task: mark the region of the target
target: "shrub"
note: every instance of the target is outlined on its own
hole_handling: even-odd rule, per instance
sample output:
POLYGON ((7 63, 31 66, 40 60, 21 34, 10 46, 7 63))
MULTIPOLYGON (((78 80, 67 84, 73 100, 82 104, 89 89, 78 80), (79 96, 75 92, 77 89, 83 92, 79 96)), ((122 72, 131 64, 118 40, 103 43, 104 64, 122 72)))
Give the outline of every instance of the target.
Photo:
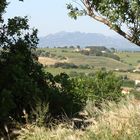
POLYGON ((140 63, 140 60, 137 60, 137 63, 140 63))
POLYGON ((78 67, 81 69, 90 69, 91 68, 90 65, 86 64, 87 65, 79 65, 78 67))
POLYGON ((113 101, 118 102, 121 98, 122 97, 121 90, 122 81, 120 77, 114 76, 116 75, 112 72, 100 71, 98 71, 91 77, 87 76, 79 77, 79 81, 83 81, 84 89, 86 92, 85 94, 87 95, 88 99, 94 101, 96 105, 96 106, 100 107, 101 103, 105 101, 113 101))
POLYGON ((124 80, 123 79, 123 83, 122 86, 126 87, 130 87, 134 88, 135 84, 135 81, 131 80, 126 80, 128 79, 124 80))
POLYGON ((134 89, 133 91, 132 89, 130 96, 131 94, 133 98, 134 97, 136 100, 140 100, 140 91, 138 91, 134 89))
POLYGON ((65 114, 70 117, 71 117, 78 112, 85 106, 86 102, 86 98, 85 94, 80 93, 83 92, 85 92, 84 89, 84 87, 79 86, 77 82, 74 81, 74 79, 70 79, 68 75, 64 73, 61 73, 61 74, 54 77, 54 81, 56 84, 54 88, 52 88, 52 91, 49 100, 49 110, 53 117, 54 116, 58 116, 65 115, 65 114), (75 90, 78 89, 79 89, 79 91, 75 90), (80 90, 81 92, 79 92, 80 90))
POLYGON ((37 98, 38 98, 47 102, 48 94, 47 95, 48 87, 46 81, 45 74, 42 70, 43 67, 37 61, 37 57, 33 52, 36 48, 38 40, 37 35, 37 30, 29 31, 29 27, 27 23, 27 21, 28 21, 26 17, 24 18, 16 17, 12 19, 9 19, 8 23, 9 24, 4 26, 5 28, 5 33, 3 36, 3 42, 0 43, 3 47, 2 53, 0 55, 0 113, 0 122, 4 123, 4 122, 9 120, 9 116, 15 119, 16 120, 22 120, 23 111, 24 109, 30 114, 32 106, 33 107, 35 107, 35 103, 37 98))
POLYGON ((72 63, 65 63, 67 62, 63 63, 57 62, 59 63, 55 63, 54 66, 56 68, 60 67, 65 69, 74 68, 78 68, 78 66, 72 63))

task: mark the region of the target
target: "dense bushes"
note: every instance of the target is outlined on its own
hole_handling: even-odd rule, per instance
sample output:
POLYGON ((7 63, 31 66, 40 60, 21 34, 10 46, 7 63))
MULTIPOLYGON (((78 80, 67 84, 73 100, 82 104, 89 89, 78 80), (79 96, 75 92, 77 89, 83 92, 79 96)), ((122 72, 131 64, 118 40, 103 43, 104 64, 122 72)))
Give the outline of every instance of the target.
POLYGON ((122 82, 120 78, 116 76, 111 72, 101 71, 100 71, 96 72, 96 73, 92 75, 92 77, 87 76, 80 78, 83 82, 84 80, 84 89, 86 90, 86 94, 88 94, 88 99, 91 100, 95 101, 95 104, 98 106, 100 106, 101 103, 106 100, 118 102, 122 96, 121 92, 121 88, 122 82))
POLYGON ((0 113, 0 122, 8 121, 9 117, 9 116, 17 120, 21 120, 22 118, 24 108, 29 114, 31 110, 31 108, 35 107, 36 101, 36 99, 41 98, 39 99, 47 101, 48 95, 46 94, 48 89, 46 81, 45 74, 42 70, 42 65, 38 64, 37 58, 32 51, 35 50, 38 41, 37 34, 37 30, 33 30, 32 34, 29 34, 30 30, 28 33, 29 27, 27 23, 27 18, 24 18, 16 17, 12 19, 9 19, 8 25, 5 25, 4 28, 5 33, 3 36, 3 42, 0 42, 3 47, 2 53, 0 55, 0 113), (26 29, 26 33, 22 31, 26 29), (12 28, 13 26, 14 24, 14 28, 12 28))
POLYGON ((51 113, 57 115, 55 114, 60 115, 60 113, 64 113, 68 115, 69 116, 71 116, 79 111, 85 106, 87 98, 89 100, 90 100, 94 101, 96 106, 99 107, 100 107, 101 103, 105 101, 111 101, 118 102, 121 98, 122 97, 121 90, 121 86, 122 82, 120 78, 115 76, 112 72, 101 71, 97 71, 94 76, 91 77, 87 76, 77 77, 71 78, 67 75, 63 73, 54 77, 53 78, 53 82, 56 83, 51 94, 49 102, 50 106, 50 111, 51 113), (56 107, 57 105, 57 109, 56 107))
POLYGON ((108 49, 105 47, 88 47, 89 50, 84 49, 86 50, 81 50, 80 53, 85 55, 100 56, 108 57, 114 59, 118 61, 120 61, 120 57, 116 55, 108 49))
POLYGON ((61 75, 57 75, 54 77, 50 74, 48 74, 52 77, 51 81, 52 83, 51 87, 51 91, 49 101, 49 112, 50 112, 52 116, 57 116, 66 115, 70 117, 71 117, 75 114, 76 114, 85 106, 87 97, 86 94, 86 90, 84 90, 84 86, 82 85, 81 87, 80 83, 76 82, 74 79, 70 79, 70 78, 67 74, 63 73, 59 74, 61 75), (55 85, 53 84, 54 82, 55 84, 55 85))
POLYGON ((123 80, 123 82, 122 86, 127 87, 129 87, 134 88, 135 86, 135 81, 131 80, 126 79, 128 80, 123 80))
POLYGON ((61 63, 63 62, 59 62, 55 63, 55 64, 50 66, 50 67, 59 68, 59 67, 65 69, 71 69, 69 68, 75 69, 79 68, 80 69, 93 69, 94 67, 95 66, 91 66, 87 64, 84 65, 80 64, 82 65, 77 65, 73 63, 69 63, 65 62, 61 63))
POLYGON ((55 63, 52 67, 58 68, 59 67, 66 69, 73 68, 78 68, 78 66, 72 63, 65 63, 67 62, 61 63, 62 62, 59 62, 55 63))

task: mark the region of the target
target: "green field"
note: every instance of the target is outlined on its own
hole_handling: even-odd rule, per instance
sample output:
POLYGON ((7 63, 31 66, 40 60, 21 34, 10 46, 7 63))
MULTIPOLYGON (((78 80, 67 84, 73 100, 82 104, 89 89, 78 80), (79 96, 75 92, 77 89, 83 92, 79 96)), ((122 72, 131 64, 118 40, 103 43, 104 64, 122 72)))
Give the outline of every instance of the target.
MULTIPOLYGON (((62 56, 68 58, 69 62, 78 65, 85 64, 83 65, 87 64, 95 67, 100 68, 104 67, 110 70, 117 69, 125 69, 125 70, 133 67, 128 64, 115 60, 110 58, 98 56, 89 56, 78 53, 80 52, 75 52, 75 50, 74 49, 58 48, 45 48, 44 50, 51 53, 51 54, 55 54, 55 57, 53 58, 59 58, 57 57, 62 56)), ((122 57, 121 59, 123 59, 122 57)))
POLYGON ((121 59, 123 62, 129 65, 135 66, 139 65, 137 64, 140 63, 140 52, 118 52, 117 54, 121 59))
MULTIPOLYGON (((75 49, 71 48, 43 48, 41 49, 54 55, 52 58, 54 59, 58 59, 61 57, 59 56, 67 58, 68 62, 66 63, 72 63, 78 66, 81 65, 88 65, 92 67, 91 69, 87 69, 75 68, 77 69, 71 68, 68 69, 58 68, 49 67, 45 68, 46 73, 47 72, 50 72, 55 75, 60 73, 63 72, 67 73, 68 74, 76 72, 77 73, 83 73, 87 74, 95 72, 97 70, 104 68, 107 70, 116 70, 116 69, 124 71, 135 69, 140 62, 139 63, 140 57, 140 52, 117 52, 116 55, 118 55, 120 57, 120 61, 115 60, 111 58, 100 56, 92 56, 84 55, 78 52, 75 52, 75 49)), ((138 79, 140 79, 140 74, 131 72, 116 72, 116 74, 121 75, 127 75, 128 78, 133 80, 138 79)))

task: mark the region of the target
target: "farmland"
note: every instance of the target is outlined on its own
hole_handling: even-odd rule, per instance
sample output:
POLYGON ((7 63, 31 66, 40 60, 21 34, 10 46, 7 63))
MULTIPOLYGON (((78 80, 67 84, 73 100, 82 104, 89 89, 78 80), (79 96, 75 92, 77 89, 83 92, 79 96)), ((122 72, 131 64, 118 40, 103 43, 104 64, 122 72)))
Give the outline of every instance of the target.
POLYGON ((140 74, 138 73, 134 73, 132 70, 136 69, 140 63, 139 61, 140 59, 140 52, 115 52, 116 55, 120 57, 120 61, 115 60, 111 58, 100 56, 90 56, 82 54, 79 52, 75 51, 75 49, 73 48, 40 48, 37 50, 42 50, 45 52, 49 52, 51 56, 47 57, 39 57, 39 61, 43 64, 45 65, 45 71, 53 73, 54 75, 64 72, 68 74, 75 72, 79 73, 83 73, 88 74, 101 69, 105 69, 110 71, 116 71, 114 72, 118 75, 124 76, 122 75, 127 75, 128 78, 133 80, 138 79, 140 79, 140 74), (59 62, 65 62, 74 64, 78 66, 80 66, 77 68, 66 68, 58 67, 57 68, 49 66, 59 62), (89 67, 84 69, 80 67, 82 64, 84 67, 85 65, 89 67), (42 58, 44 58, 44 61, 41 61, 42 58))

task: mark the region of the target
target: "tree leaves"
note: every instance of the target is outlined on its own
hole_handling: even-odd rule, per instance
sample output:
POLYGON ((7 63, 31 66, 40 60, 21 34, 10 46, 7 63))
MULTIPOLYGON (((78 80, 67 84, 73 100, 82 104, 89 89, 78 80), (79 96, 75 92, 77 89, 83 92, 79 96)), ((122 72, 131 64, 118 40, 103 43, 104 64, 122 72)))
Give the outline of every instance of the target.
POLYGON ((105 24, 118 33, 132 42, 140 46, 140 1, 138 0, 129 0, 131 1, 125 0, 79 0, 79 4, 77 0, 76 2, 77 6, 73 6, 71 3, 67 5, 67 9, 69 10, 69 16, 75 19, 79 16, 87 15, 98 21, 99 21, 105 24), (124 26, 126 30, 122 30, 124 26))

